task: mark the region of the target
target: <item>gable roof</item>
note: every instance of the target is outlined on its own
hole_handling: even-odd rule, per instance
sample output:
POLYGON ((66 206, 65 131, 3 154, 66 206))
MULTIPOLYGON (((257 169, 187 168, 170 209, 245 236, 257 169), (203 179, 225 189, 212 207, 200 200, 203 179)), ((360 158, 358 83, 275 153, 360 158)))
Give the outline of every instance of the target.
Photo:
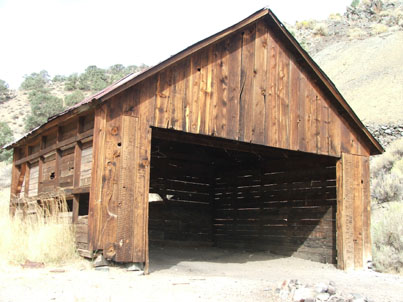
POLYGON ((363 124, 346 101, 333 83, 279 20, 269 8, 263 8, 240 22, 194 44, 156 65, 140 73, 130 74, 122 79, 58 114, 49 118, 46 123, 34 129, 21 138, 5 147, 6 148, 14 147, 20 144, 27 138, 37 133, 52 121, 60 118, 68 114, 75 114, 88 110, 89 106, 95 103, 103 102, 117 94, 152 76, 169 66, 198 51, 199 50, 223 39, 235 32, 259 20, 263 19, 271 30, 285 45, 295 58, 310 74, 318 85, 332 96, 331 100, 336 107, 338 112, 345 117, 361 136, 369 147, 371 155, 383 153, 384 149, 363 124))

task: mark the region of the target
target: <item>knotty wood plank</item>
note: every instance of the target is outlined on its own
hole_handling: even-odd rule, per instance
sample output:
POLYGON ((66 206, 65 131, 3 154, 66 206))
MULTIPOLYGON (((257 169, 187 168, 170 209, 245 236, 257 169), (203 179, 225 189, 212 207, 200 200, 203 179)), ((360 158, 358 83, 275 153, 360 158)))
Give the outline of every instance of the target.
MULTIPOLYGON (((112 100, 111 102, 106 103, 107 114, 105 144, 105 160, 103 164, 102 179, 102 185, 101 198, 102 202, 101 207, 102 223, 100 236, 104 257, 111 259, 115 257, 116 253, 116 240, 117 218, 117 206, 119 199, 118 183, 120 166, 122 114, 121 106, 116 106, 112 100)), ((119 99, 114 100, 119 102, 119 99)))
POLYGON ((100 240, 100 234, 102 226, 101 204, 102 202, 101 195, 102 185, 102 173, 105 160, 105 148, 106 126, 106 114, 107 112, 105 104, 95 111, 93 144, 94 148, 94 152, 92 166, 92 178, 89 203, 89 213, 88 218, 90 251, 100 249, 102 248, 100 240))
POLYGON ((354 166, 350 168, 353 169, 354 185, 355 183, 354 190, 353 211, 354 239, 353 237, 354 247, 354 267, 355 269, 363 267, 363 208, 363 189, 362 187, 363 183, 362 166, 362 162, 361 157, 355 156, 353 158, 353 164, 354 166))
POLYGON ((275 147, 278 147, 279 143, 278 141, 279 121, 279 103, 277 98, 278 82, 278 75, 277 71, 278 67, 278 56, 279 48, 277 43, 269 33, 268 38, 269 43, 268 54, 268 64, 269 80, 268 78, 269 87, 268 108, 266 108, 266 124, 268 128, 266 141, 267 145, 275 147))
POLYGON ((256 30, 256 25, 253 24, 244 30, 242 45, 241 83, 240 98, 240 113, 239 136, 240 141, 251 142, 252 138, 253 112, 254 69, 255 42, 256 30))
POLYGON ((253 101, 253 108, 252 113, 253 117, 252 134, 252 142, 259 144, 264 144, 265 136, 266 113, 265 113, 267 97, 267 68, 268 30, 266 24, 263 22, 258 22, 256 25, 255 54, 254 69, 254 81, 255 85, 253 101))
POLYGON ((201 68, 201 53, 197 52, 191 56, 190 66, 191 70, 191 75, 189 83, 189 96, 191 101, 190 108, 190 125, 191 123, 190 131, 193 133, 199 133, 200 128, 200 121, 201 117, 200 112, 200 94, 201 68))
POLYGON ((169 69, 164 70, 159 73, 157 89, 156 93, 155 122, 156 126, 164 128, 169 128, 170 115, 171 111, 170 87, 170 85, 172 82, 172 73, 170 67, 169 69))
POLYGON ((130 116, 122 116, 122 123, 121 162, 118 182, 119 188, 119 200, 117 208, 117 227, 116 242, 118 243, 118 247, 116 257, 116 261, 128 261, 132 259, 133 245, 133 222, 134 213, 133 209, 135 200, 135 174, 135 159, 137 158, 135 146, 135 142, 139 135, 139 122, 138 118, 130 116))

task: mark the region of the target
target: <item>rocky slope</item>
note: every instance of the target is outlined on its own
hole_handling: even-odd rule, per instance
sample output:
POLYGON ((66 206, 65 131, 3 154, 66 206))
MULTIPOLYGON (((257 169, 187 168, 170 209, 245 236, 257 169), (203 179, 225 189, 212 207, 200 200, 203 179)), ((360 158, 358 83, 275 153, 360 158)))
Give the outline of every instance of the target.
POLYGON ((355 8, 349 7, 344 15, 332 15, 326 20, 320 22, 311 20, 298 22, 293 26, 289 26, 290 30, 334 83, 359 117, 369 128, 382 144, 387 145, 396 138, 403 136, 403 70, 402 66, 403 58, 403 1, 386 1, 372 0, 370 1, 363 1, 355 8))

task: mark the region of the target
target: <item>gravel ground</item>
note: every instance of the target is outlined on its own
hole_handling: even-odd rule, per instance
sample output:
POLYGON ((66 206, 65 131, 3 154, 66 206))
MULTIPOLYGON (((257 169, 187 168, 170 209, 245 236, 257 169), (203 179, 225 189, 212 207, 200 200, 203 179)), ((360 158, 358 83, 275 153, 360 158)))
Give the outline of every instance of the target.
POLYGON ((108 271, 99 271, 92 269, 88 260, 60 267, 48 267, 37 269, 25 269, 14 266, 1 266, 0 277, 0 301, 82 301, 125 301, 131 299, 141 301, 277 301, 272 292, 285 280, 296 279, 305 284, 334 281, 337 289, 344 293, 357 293, 368 297, 371 301, 394 302, 403 301, 403 276, 383 274, 368 271, 345 272, 337 270, 333 266, 290 257, 282 257, 265 253, 253 253, 213 248, 155 248, 151 252, 151 275, 143 276, 136 272, 131 272, 122 267, 110 267, 108 271))

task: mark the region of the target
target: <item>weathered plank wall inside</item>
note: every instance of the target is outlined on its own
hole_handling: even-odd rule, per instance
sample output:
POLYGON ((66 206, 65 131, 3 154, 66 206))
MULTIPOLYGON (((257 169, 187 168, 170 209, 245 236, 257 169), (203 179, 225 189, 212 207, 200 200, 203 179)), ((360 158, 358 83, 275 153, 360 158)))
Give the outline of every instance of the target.
POLYGON ((150 193, 158 194, 162 199, 161 201, 154 201, 149 203, 149 226, 150 242, 183 241, 202 244, 212 244, 213 215, 211 203, 210 166, 199 163, 192 163, 164 158, 152 157, 151 164, 150 193))
POLYGON ((259 249, 285 255, 291 255, 325 263, 336 263, 336 231, 335 227, 336 203, 336 171, 335 164, 330 163, 323 165, 313 161, 309 162, 303 162, 292 160, 267 161, 261 168, 240 169, 236 167, 229 171, 221 170, 216 171, 216 180, 214 204, 214 241, 219 246, 259 249))
POLYGON ((341 158, 337 164, 337 239, 338 267, 342 269, 359 269, 367 266, 367 261, 371 260, 370 212, 369 169, 369 158, 365 156, 360 156, 343 153, 341 158))

